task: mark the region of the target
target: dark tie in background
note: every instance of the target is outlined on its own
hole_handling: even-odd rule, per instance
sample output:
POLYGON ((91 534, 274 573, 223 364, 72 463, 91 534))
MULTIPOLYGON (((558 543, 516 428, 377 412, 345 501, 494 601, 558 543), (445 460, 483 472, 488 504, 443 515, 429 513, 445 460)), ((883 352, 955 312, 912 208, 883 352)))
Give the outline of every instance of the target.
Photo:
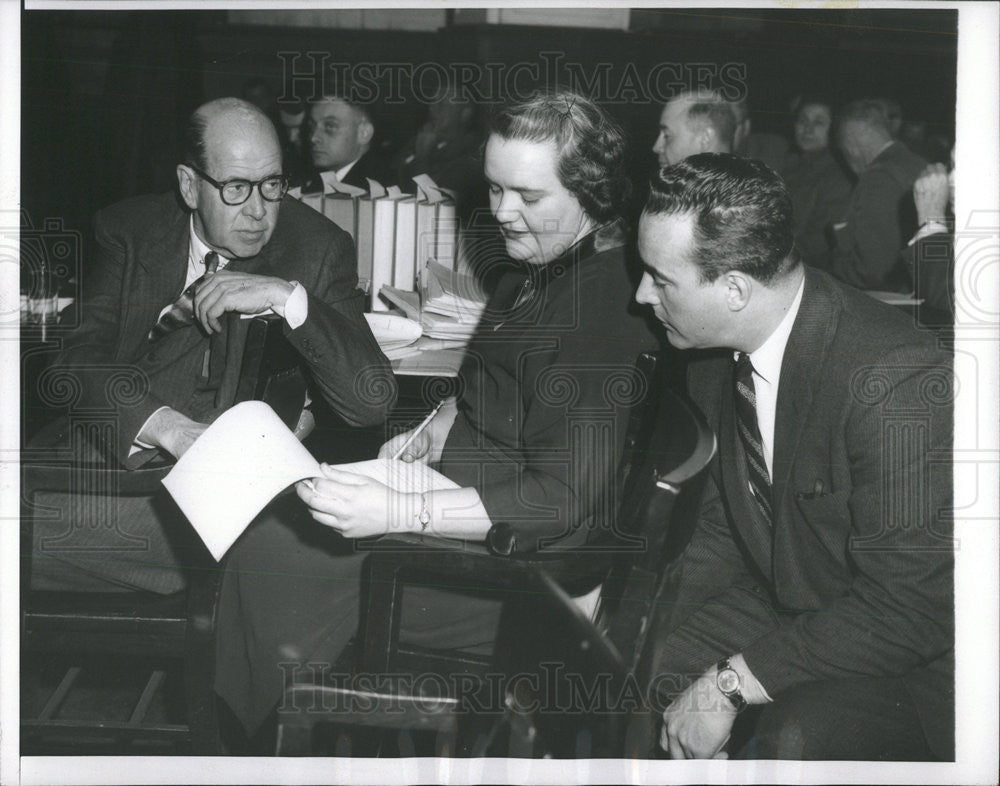
POLYGON ((771 484, 764 455, 760 432, 757 418, 755 388, 752 375, 753 367, 748 354, 739 353, 735 368, 735 400, 738 430, 745 452, 749 481, 755 499, 768 523, 772 524, 771 497, 771 484))
POLYGON ((149 332, 148 337, 150 341, 155 341, 179 328, 192 324, 194 320, 193 309, 193 295, 197 288, 207 275, 215 273, 218 267, 218 256, 216 252, 210 251, 205 255, 204 263, 206 272, 187 287, 171 307, 159 317, 158 321, 149 332))

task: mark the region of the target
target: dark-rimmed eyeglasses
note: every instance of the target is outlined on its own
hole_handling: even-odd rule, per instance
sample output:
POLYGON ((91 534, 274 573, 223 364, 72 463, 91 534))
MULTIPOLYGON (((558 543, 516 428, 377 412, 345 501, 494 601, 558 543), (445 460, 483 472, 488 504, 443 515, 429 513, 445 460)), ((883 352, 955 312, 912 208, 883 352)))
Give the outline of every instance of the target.
POLYGON ((251 197, 254 187, 258 188, 261 196, 265 201, 278 202, 283 198, 288 189, 288 178, 283 175, 272 175, 257 181, 249 181, 242 179, 233 179, 223 182, 217 181, 196 166, 188 164, 190 168, 219 191, 222 200, 226 205, 235 206, 244 204, 251 197))

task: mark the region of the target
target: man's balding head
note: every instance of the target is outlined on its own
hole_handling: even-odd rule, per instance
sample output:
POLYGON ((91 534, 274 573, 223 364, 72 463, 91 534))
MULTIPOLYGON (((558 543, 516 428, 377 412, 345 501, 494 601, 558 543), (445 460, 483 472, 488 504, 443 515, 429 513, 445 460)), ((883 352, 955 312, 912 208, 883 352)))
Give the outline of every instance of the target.
POLYGON ((235 98, 221 98, 198 107, 189 120, 186 136, 185 160, 177 169, 180 192, 187 206, 193 211, 195 231, 206 244, 228 259, 256 256, 268 241, 277 221, 280 202, 264 200, 258 186, 253 188, 248 199, 240 205, 226 205, 217 185, 235 180, 257 183, 263 179, 282 176, 282 157, 279 139, 272 123, 261 110, 249 102, 235 98))
POLYGON ((842 110, 838 119, 838 144, 848 164, 854 172, 859 174, 865 170, 883 148, 893 140, 884 107, 881 102, 873 100, 859 100, 849 104, 842 110))
POLYGON ((280 143, 272 122, 263 111, 250 102, 234 97, 226 97, 211 101, 199 107, 189 118, 185 134, 185 154, 184 163, 206 169, 208 162, 209 136, 212 140, 211 146, 225 145, 230 138, 243 138, 259 146, 262 151, 271 143, 280 151, 280 143))
POLYGON ((731 104, 714 91, 686 91, 677 95, 666 104, 660 117, 660 132, 652 151, 657 154, 660 166, 669 166, 695 154, 706 152, 732 152, 736 122, 731 104))

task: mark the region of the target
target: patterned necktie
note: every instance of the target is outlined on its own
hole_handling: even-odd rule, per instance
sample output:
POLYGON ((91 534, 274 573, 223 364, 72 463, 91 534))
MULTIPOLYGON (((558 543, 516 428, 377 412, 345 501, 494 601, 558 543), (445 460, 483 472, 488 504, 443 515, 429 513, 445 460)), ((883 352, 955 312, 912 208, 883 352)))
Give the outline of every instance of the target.
POLYGON ((755 499, 768 523, 772 524, 771 495, 771 483, 765 459, 757 417, 755 388, 752 375, 753 367, 748 355, 744 353, 739 353, 735 368, 735 400, 738 431, 744 448, 750 485, 755 499))
POLYGON ((170 308, 160 316, 157 322, 149 332, 148 337, 149 341, 156 341, 179 328, 192 324, 194 320, 193 309, 193 295, 200 283, 202 283, 207 275, 215 273, 218 267, 218 256, 216 252, 211 251, 206 254, 204 261, 206 272, 185 289, 176 302, 172 304, 170 308))

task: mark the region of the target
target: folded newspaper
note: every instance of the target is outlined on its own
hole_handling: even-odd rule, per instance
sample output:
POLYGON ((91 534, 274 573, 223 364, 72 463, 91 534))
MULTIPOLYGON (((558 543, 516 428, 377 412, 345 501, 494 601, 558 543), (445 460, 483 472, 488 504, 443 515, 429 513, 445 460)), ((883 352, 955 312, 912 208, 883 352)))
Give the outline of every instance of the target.
MULTIPOLYGON (((183 455, 162 482, 217 562, 270 501, 289 485, 305 478, 323 477, 319 464, 268 405, 257 400, 238 404, 220 416, 183 455)), ((418 492, 457 487, 454 482, 419 462, 408 463, 387 458, 341 465, 337 469, 368 476, 397 491, 418 492)))

